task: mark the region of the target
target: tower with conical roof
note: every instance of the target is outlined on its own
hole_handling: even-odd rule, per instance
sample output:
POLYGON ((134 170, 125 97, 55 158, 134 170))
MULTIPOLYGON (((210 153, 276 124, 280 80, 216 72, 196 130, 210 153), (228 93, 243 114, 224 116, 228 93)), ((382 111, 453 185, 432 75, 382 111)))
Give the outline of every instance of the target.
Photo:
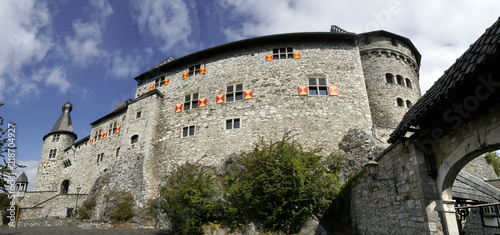
POLYGON ((64 150, 72 145, 77 138, 77 136, 73 131, 70 113, 73 107, 69 101, 62 106, 62 113, 50 132, 43 137, 44 142, 41 156, 34 187, 34 191, 58 191, 61 183, 64 179, 59 179, 58 174, 63 167, 64 150))

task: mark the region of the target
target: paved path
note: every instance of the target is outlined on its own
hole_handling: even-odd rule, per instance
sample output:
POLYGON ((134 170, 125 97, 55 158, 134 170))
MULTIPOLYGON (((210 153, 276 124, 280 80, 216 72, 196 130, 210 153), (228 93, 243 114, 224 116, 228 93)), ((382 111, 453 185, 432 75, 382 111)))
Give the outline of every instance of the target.
POLYGON ((22 235, 26 234, 31 235, 81 235, 89 234, 102 235, 133 235, 137 234, 156 235, 168 235, 172 234, 166 230, 154 229, 83 229, 78 227, 72 226, 58 226, 48 227, 10 228, 7 226, 0 226, 0 235, 22 235))

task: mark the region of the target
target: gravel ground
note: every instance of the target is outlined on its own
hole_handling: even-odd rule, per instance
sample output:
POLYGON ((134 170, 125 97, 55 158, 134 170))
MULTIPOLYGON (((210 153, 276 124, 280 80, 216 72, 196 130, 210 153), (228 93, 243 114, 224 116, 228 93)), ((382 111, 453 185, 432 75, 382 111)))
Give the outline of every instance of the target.
POLYGON ((26 234, 31 235, 31 234, 36 235, 75 235, 91 234, 102 235, 132 235, 136 234, 157 235, 168 235, 172 234, 166 230, 154 229, 83 229, 78 227, 70 226, 64 226, 42 227, 35 227, 11 228, 7 226, 0 226, 0 235, 22 235, 26 234))

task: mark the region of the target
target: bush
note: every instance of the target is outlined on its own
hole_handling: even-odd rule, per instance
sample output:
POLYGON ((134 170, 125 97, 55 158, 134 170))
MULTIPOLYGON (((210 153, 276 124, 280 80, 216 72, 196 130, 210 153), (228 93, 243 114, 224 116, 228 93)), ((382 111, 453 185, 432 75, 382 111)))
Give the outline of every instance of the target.
POLYGON ((495 152, 488 152, 490 153, 486 153, 485 157, 492 166, 497 176, 500 176, 500 159, 499 155, 495 152))
POLYGON ((224 180, 224 187, 226 191, 226 211, 229 224, 234 227, 241 227, 252 221, 260 222, 267 231, 280 231, 288 233, 297 233, 303 223, 313 216, 320 218, 329 206, 339 189, 340 185, 338 173, 342 164, 342 156, 334 154, 324 158, 317 154, 322 150, 318 148, 308 151, 304 151, 301 145, 286 134, 281 141, 266 143, 262 140, 254 146, 254 151, 243 153, 235 159, 236 164, 231 165, 224 180))
POLYGON ((110 214, 110 218, 113 223, 122 222, 126 222, 130 220, 133 216, 134 214, 132 207, 134 200, 133 196, 130 193, 126 192, 117 192, 119 193, 114 193, 108 197, 112 198, 111 199, 111 200, 115 200, 117 204, 115 206, 110 214))
POLYGON ((216 221, 220 214, 223 205, 219 199, 217 187, 217 179, 213 168, 195 163, 193 164, 188 162, 183 165, 177 167, 167 179, 166 186, 162 188, 161 195, 165 201, 162 204, 162 208, 170 219, 173 225, 173 230, 179 234, 199 234, 203 233, 203 224, 212 221, 216 221))
POLYGON ((90 219, 90 217, 95 206, 95 200, 93 200, 90 198, 88 199, 83 201, 82 205, 78 207, 78 215, 80 219, 90 219))

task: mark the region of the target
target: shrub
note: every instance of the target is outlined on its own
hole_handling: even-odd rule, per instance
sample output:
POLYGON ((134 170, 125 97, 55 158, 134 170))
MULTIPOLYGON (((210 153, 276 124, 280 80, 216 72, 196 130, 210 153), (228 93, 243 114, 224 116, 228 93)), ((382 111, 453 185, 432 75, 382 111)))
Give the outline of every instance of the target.
POLYGON ((80 219, 90 219, 90 217, 95 206, 95 200, 94 198, 90 198, 88 199, 83 201, 82 205, 78 207, 78 215, 80 219))
POLYGON ((500 176, 500 159, 499 155, 495 152, 488 152, 490 153, 486 153, 485 157, 490 164, 492 164, 492 166, 497 176, 500 176))
POLYGON ((177 167, 166 180, 166 186, 162 188, 161 192, 164 202, 161 206, 171 220, 175 233, 182 234, 199 234, 203 233, 203 224, 211 221, 215 221, 220 216, 220 212, 222 208, 222 204, 217 193, 217 179, 213 168, 195 163, 186 162, 185 164, 177 167))
POLYGON ((243 153, 235 159, 235 163, 228 170, 224 180, 224 187, 226 191, 226 211, 229 224, 234 227, 241 227, 252 221, 260 222, 267 231, 282 231, 288 233, 296 233, 304 222, 313 216, 321 217, 331 203, 335 195, 339 191, 340 185, 338 173, 342 164, 342 156, 334 153, 324 158, 317 154, 322 150, 318 148, 308 151, 304 151, 301 145, 286 134, 281 141, 267 143, 262 140, 254 146, 253 151, 243 153))
POLYGON ((109 214, 110 218, 113 223, 122 222, 126 222, 130 220, 133 216, 134 214, 132 207, 134 200, 133 196, 130 193, 126 192, 117 192, 109 196, 112 200, 116 201, 116 205, 114 206, 113 211, 109 214))

